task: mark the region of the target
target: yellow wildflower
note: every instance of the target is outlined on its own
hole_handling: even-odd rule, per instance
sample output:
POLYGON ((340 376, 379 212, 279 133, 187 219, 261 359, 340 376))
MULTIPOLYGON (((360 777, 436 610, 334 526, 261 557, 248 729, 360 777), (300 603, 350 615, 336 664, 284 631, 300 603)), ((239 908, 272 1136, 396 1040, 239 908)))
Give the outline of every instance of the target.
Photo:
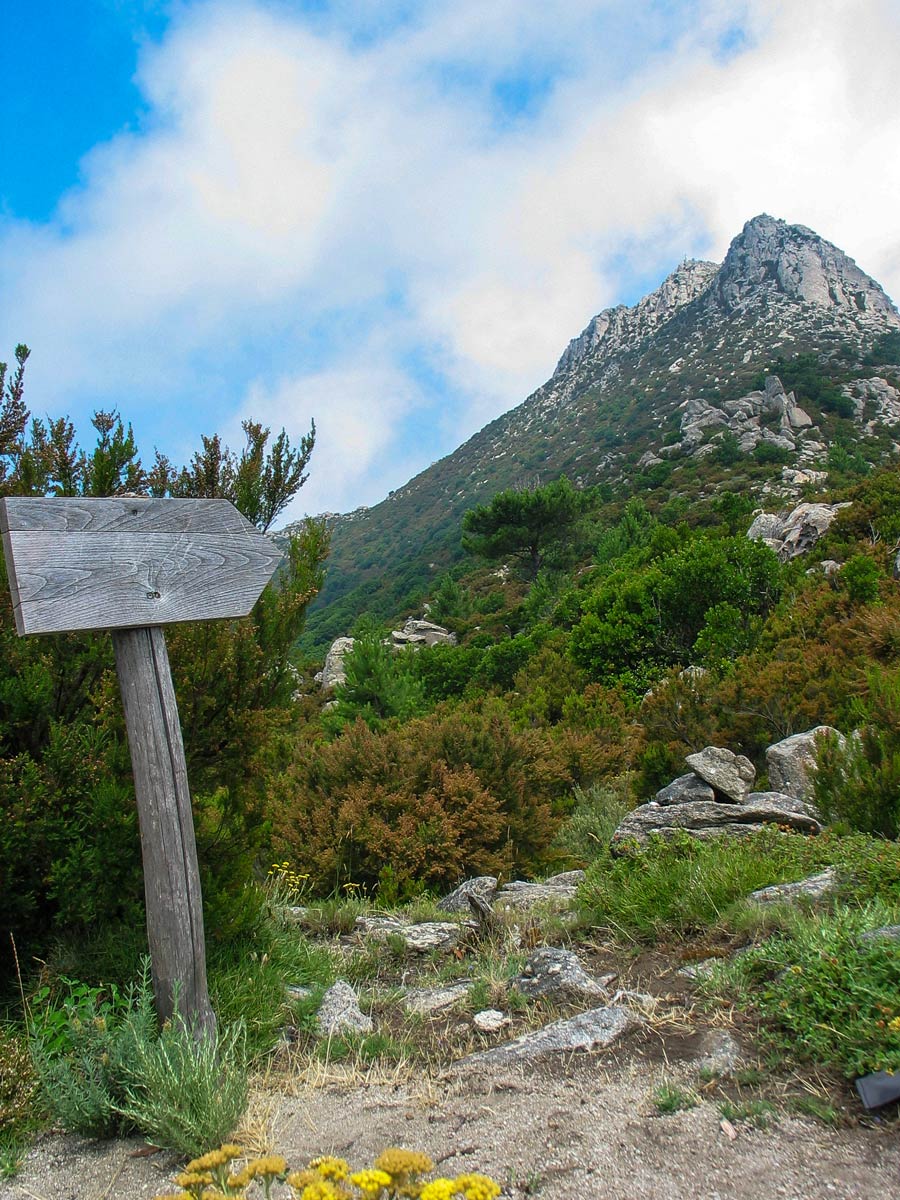
POLYGON ((422 1174, 431 1171, 435 1165, 432 1160, 427 1154, 406 1149, 394 1147, 388 1147, 374 1160, 374 1166, 379 1169, 388 1173, 393 1177, 422 1174))
POLYGON ((888 1022, 887 1028, 892 1032, 900 1032, 900 1015, 888 1022))
POLYGON ((441 1177, 426 1184, 420 1194, 419 1200, 452 1200, 457 1193, 456 1181, 441 1177))
POLYGON ((272 1155, 254 1160, 248 1163, 242 1174, 247 1174, 250 1179, 259 1177, 283 1175, 287 1170, 287 1162, 282 1156, 272 1155))
POLYGON ((239 1157, 243 1154, 243 1148, 233 1144, 224 1144, 218 1149, 210 1152, 188 1163, 186 1167, 186 1172, 196 1172, 213 1171, 225 1165, 233 1159, 239 1157))
MULTIPOLYGON (((199 1171, 189 1169, 176 1177, 175 1181, 179 1186, 185 1190, 190 1190, 193 1188, 199 1188, 213 1183, 213 1175, 208 1171, 199 1171)), ((188 1167, 195 1167, 197 1163, 190 1163, 188 1167)))
POLYGON ((367 1196, 376 1196, 391 1184, 391 1176, 381 1169, 366 1169, 353 1173, 350 1178, 352 1183, 367 1196))
POLYGON ((461 1191, 467 1200, 493 1200, 500 1195, 501 1189, 498 1184, 488 1177, 477 1173, 459 1175, 454 1182, 458 1191, 461 1191))
POLYGON ((341 1192, 329 1181, 325 1179, 320 1179, 305 1186, 299 1196, 299 1200, 343 1200, 345 1193, 341 1192))
POLYGON ((350 1169, 346 1160, 330 1155, 316 1157, 310 1161, 309 1167, 317 1171, 322 1178, 329 1179, 342 1180, 348 1177, 350 1169))
POLYGON ((293 1189, 299 1191, 306 1186, 313 1183, 321 1181, 321 1176, 314 1170, 307 1168, 302 1170, 292 1172, 286 1176, 286 1183, 293 1189))

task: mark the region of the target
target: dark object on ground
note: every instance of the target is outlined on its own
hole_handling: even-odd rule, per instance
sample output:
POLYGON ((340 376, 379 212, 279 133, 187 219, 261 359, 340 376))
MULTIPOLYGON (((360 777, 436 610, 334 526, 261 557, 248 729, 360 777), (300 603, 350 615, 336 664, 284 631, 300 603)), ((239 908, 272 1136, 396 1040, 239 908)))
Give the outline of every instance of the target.
POLYGON ((865 1108, 872 1109, 880 1107, 890 1102, 900 1100, 900 1074, 895 1074, 885 1071, 880 1071, 856 1080, 855 1085, 865 1108))

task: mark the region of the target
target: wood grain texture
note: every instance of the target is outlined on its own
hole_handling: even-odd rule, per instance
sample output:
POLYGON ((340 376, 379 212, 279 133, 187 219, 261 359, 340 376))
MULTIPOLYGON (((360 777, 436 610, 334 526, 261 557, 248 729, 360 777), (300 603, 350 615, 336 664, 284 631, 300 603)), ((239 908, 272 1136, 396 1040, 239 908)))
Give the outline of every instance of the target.
POLYGON ((134 776, 142 847, 148 936, 155 1001, 160 1019, 165 1021, 177 1011, 198 1034, 215 1035, 215 1018, 208 998, 201 892, 193 820, 180 726, 163 630, 154 628, 115 631, 113 641, 134 776))
POLYGON ((276 547, 225 500, 121 500, 6 498, 0 501, 0 520, 17 628, 19 635, 90 629, 145 627, 185 621, 246 616, 282 557, 276 547))
POLYGON ((221 499, 187 499, 128 497, 7 497, 0 500, 0 525, 15 531, 41 530, 45 531, 72 532, 247 533, 255 536, 260 532, 228 501, 221 499))

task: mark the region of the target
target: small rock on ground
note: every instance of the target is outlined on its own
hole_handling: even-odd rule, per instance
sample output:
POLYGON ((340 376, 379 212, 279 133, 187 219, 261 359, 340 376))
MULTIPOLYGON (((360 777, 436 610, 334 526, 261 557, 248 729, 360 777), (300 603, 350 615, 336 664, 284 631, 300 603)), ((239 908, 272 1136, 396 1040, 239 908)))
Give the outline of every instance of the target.
POLYGON ((332 1036, 348 1032, 366 1033, 372 1031, 374 1027, 372 1019, 361 1011, 355 991, 346 981, 339 980, 325 992, 316 1020, 320 1033, 325 1036, 332 1036))
POLYGON ((586 1051, 608 1046, 641 1023, 640 1018, 624 1007, 604 1006, 555 1022, 496 1047, 467 1056, 453 1065, 453 1071, 486 1066, 502 1066, 536 1061, 551 1055, 581 1050, 586 1051))

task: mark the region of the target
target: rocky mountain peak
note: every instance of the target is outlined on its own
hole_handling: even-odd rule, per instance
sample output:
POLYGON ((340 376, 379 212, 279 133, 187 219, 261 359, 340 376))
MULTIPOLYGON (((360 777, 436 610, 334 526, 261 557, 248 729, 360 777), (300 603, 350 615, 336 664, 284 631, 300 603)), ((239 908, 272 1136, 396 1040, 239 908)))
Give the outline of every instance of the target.
POLYGON ((371 611, 376 592, 386 615, 403 607, 414 561, 423 580, 458 554, 461 514, 503 488, 528 486, 566 475, 578 487, 667 489, 685 500, 708 494, 709 478, 731 469, 741 491, 750 489, 780 505, 826 482, 830 449, 838 431, 844 440, 853 421, 860 457, 874 465, 900 453, 900 363, 877 355, 894 354, 900 316, 885 291, 844 253, 810 229, 762 214, 747 222, 720 265, 687 259, 638 304, 612 306, 596 315, 566 349, 552 377, 516 408, 505 413, 372 509, 334 522, 329 580, 313 637, 344 632, 349 592, 371 611))
POLYGON ((555 375, 565 374, 589 355, 615 353, 638 341, 664 324, 682 308, 704 292, 720 268, 716 263, 686 258, 658 287, 633 306, 618 305, 602 311, 592 319, 580 335, 571 341, 557 364, 555 375))
POLYGON ((715 292, 726 312, 744 309, 763 296, 780 295, 791 301, 813 304, 857 318, 868 316, 900 326, 900 316, 879 284, 863 272, 849 256, 804 225, 792 225, 764 213, 747 222, 733 242, 716 277, 715 292))

